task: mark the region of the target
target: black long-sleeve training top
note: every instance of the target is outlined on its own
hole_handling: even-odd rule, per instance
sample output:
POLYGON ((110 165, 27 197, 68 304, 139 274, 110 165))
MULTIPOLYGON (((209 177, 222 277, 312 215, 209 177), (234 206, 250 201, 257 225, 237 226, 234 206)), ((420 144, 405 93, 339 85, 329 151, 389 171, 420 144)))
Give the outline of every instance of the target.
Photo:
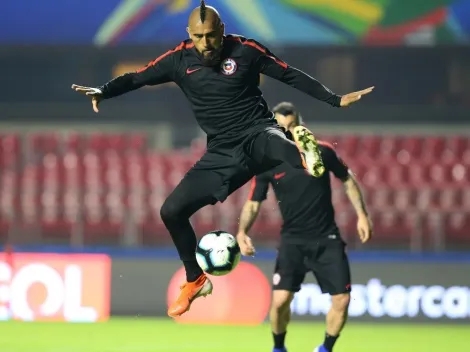
POLYGON ((233 139, 276 124, 259 87, 261 73, 287 84, 319 100, 336 107, 340 106, 341 96, 335 94, 312 77, 280 60, 261 44, 254 40, 235 35, 224 36, 220 65, 212 67, 203 66, 200 55, 189 38, 173 49, 167 52, 136 72, 128 73, 115 78, 98 88, 102 90, 104 99, 115 97, 147 85, 156 85, 174 81, 182 90, 189 100, 199 125, 206 132, 209 141, 220 138, 233 139))

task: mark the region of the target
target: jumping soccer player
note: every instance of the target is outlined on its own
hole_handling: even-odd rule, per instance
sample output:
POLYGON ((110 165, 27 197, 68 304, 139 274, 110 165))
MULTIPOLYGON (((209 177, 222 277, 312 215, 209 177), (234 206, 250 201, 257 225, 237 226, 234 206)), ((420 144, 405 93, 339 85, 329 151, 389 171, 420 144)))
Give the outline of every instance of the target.
POLYGON ((191 12, 187 29, 190 38, 159 57, 140 70, 117 77, 97 88, 72 85, 73 89, 90 97, 95 113, 103 100, 112 98, 148 85, 156 85, 172 81, 180 87, 189 100, 198 123, 207 135, 207 152, 186 175, 165 201, 161 209, 161 217, 173 240, 186 271, 187 282, 182 287, 179 297, 169 308, 168 314, 173 317, 180 315, 189 310, 192 300, 212 292, 212 285, 197 263, 195 256, 196 237, 189 221, 190 216, 206 205, 222 202, 232 193, 256 175, 285 162, 296 168, 305 169, 315 175, 316 164, 321 161, 314 158, 315 150, 304 150, 307 162, 303 161, 295 144, 287 139, 270 112, 259 88, 260 74, 268 75, 334 107, 346 107, 360 100, 362 96, 371 92, 373 87, 341 96, 333 93, 315 79, 283 62, 257 41, 234 35, 224 35, 224 25, 217 10, 201 1, 201 5, 191 12))
MULTIPOLYGON (((283 224, 273 280, 273 295, 270 316, 274 342, 273 352, 287 352, 284 342, 290 317, 290 305, 295 293, 299 291, 305 275, 309 270, 314 273, 323 293, 329 293, 332 298, 332 305, 326 319, 326 333, 323 345, 316 348, 317 352, 332 352, 335 343, 346 321, 351 289, 350 269, 345 247, 334 218, 334 210, 331 198, 331 189, 329 172, 325 172, 319 177, 312 177, 303 170, 294 168, 288 164, 282 164, 253 178, 250 196, 242 210, 237 238, 243 255, 253 255, 255 250, 251 241, 247 234, 258 215, 262 201, 266 199, 269 183, 273 187, 283 218, 283 224)), ((343 182, 348 196, 356 211, 358 218, 357 227, 361 241, 365 243, 372 236, 372 227, 360 189, 352 173, 329 144, 318 142, 325 171, 330 171, 343 182)), ((273 109, 276 119, 281 126, 291 133, 294 139, 298 140, 298 134, 311 134, 301 125, 300 116, 291 103, 281 103, 273 109)))

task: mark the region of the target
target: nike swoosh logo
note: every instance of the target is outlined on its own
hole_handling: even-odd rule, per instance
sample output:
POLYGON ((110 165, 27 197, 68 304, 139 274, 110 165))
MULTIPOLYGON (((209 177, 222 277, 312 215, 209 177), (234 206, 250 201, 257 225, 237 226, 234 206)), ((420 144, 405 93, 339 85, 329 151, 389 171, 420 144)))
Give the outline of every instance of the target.
POLYGON ((275 174, 274 177, 275 179, 279 179, 285 176, 286 172, 282 172, 284 173, 275 174))
POLYGON ((186 71, 186 75, 187 73, 188 75, 193 73, 201 69, 201 68, 192 69, 192 71, 189 67, 186 71))

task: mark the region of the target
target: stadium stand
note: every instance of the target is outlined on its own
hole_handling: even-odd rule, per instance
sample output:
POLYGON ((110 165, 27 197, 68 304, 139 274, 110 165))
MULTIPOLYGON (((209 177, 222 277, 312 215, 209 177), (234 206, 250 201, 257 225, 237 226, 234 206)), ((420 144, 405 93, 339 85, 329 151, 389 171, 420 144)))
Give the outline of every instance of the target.
MULTIPOLYGON (((196 140, 190 149, 157 152, 150 148, 146 134, 69 134, 38 133, 29 135, 3 134, 0 138, 0 241, 15 243, 40 243, 105 244, 139 246, 149 246, 169 243, 170 239, 160 218, 159 211, 164 199, 203 152, 204 145, 196 140)), ((341 135, 322 135, 320 139, 331 142, 361 182, 375 227, 375 238, 371 246, 394 246, 416 250, 427 249, 463 248, 470 243, 470 138, 465 136, 341 135)), ((193 216, 192 221, 199 234, 219 227, 236 233, 239 212, 247 196, 248 184, 222 204, 207 207, 193 216)), ((252 232, 258 243, 268 243, 277 241, 281 219, 274 197, 271 193, 252 232)), ((333 194, 337 220, 345 238, 352 247, 356 245, 356 218, 339 182, 335 180, 333 194)))

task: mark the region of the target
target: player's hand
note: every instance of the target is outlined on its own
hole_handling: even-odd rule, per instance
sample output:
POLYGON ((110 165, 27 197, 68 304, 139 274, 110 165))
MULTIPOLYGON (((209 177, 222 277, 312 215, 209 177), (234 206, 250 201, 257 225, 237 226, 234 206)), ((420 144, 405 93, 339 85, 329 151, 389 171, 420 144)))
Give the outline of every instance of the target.
POLYGON ((97 113, 99 112, 98 106, 103 99, 101 90, 96 88, 90 87, 78 86, 80 85, 73 84, 71 88, 78 92, 90 97, 92 101, 93 110, 97 113))
POLYGON ((371 221, 369 217, 367 216, 359 216, 357 224, 357 228, 359 237, 362 243, 366 243, 372 236, 373 232, 373 226, 371 221))
POLYGON ((362 98, 362 96, 370 93, 374 90, 375 86, 373 86, 366 89, 359 91, 350 93, 342 96, 341 99, 340 106, 342 107, 346 107, 358 101, 362 98))
POLYGON ((243 233, 239 233, 237 236, 237 241, 240 248, 241 254, 245 256, 254 256, 255 252, 256 252, 251 239, 250 237, 243 233))

